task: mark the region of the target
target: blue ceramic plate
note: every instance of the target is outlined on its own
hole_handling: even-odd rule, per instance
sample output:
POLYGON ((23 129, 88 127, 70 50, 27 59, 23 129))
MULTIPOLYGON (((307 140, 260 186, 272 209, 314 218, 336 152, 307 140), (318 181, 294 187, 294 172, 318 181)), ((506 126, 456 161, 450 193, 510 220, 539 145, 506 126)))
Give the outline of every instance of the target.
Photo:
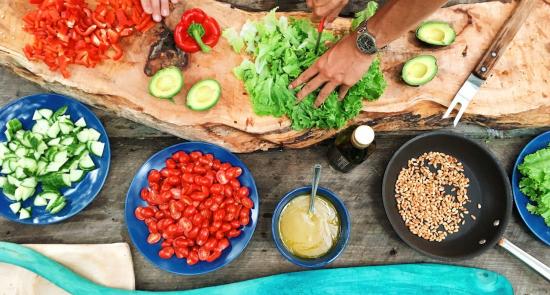
POLYGON ((541 149, 548 147, 550 143, 550 131, 541 134, 529 142, 523 149, 516 160, 512 176, 512 184, 514 197, 516 206, 522 218, 530 230, 543 242, 550 246, 550 227, 546 225, 542 217, 537 215, 531 214, 526 207, 529 201, 528 197, 521 192, 519 188, 519 183, 521 178, 521 174, 518 169, 518 166, 523 163, 523 161, 526 155, 531 154, 541 149))
MULTIPOLYGON (((0 193, 0 214, 6 218, 20 223, 31 224, 49 224, 61 221, 71 217, 83 210, 87 205, 91 203, 98 194, 104 184, 109 171, 110 161, 110 147, 107 134, 102 124, 92 111, 91 111, 83 104, 71 98, 56 94, 38 94, 21 98, 11 102, 0 109, 0 141, 4 142, 7 140, 4 134, 6 123, 13 118, 19 119, 23 123, 23 128, 27 130, 31 128, 34 123, 32 117, 36 109, 47 108, 54 111, 64 106, 69 106, 66 114, 70 115, 72 120, 75 121, 82 117, 85 119, 88 128, 93 128, 101 133, 100 141, 105 143, 104 153, 102 157, 92 157, 97 168, 87 173, 83 180, 75 184, 70 188, 61 191, 68 200, 67 206, 56 214, 52 215, 45 211, 45 207, 41 207, 33 206, 31 218, 20 220, 17 215, 13 214, 8 207, 12 202, 2 193, 0 193)), ((23 203, 23 207, 30 206, 35 198, 30 198, 23 203)), ((40 192, 39 186, 36 192, 40 192)))
POLYGON ((143 166, 138 170, 131 184, 127 195, 125 207, 125 217, 131 239, 136 248, 153 264, 162 269, 176 274, 189 275, 194 275, 207 273, 218 269, 228 264, 239 256, 252 238, 257 222, 259 211, 259 201, 257 189, 252 175, 250 171, 239 158, 227 150, 218 146, 212 144, 200 142, 185 142, 168 147, 157 153, 147 160, 143 166), (148 244, 146 240, 149 234, 147 227, 143 222, 139 220, 134 216, 134 212, 137 206, 145 206, 146 202, 140 198, 140 193, 141 189, 148 186, 147 180, 147 176, 150 170, 155 169, 160 170, 165 167, 165 160, 178 151, 184 151, 188 153, 195 151, 212 154, 222 162, 227 162, 234 166, 241 167, 243 171, 242 175, 238 178, 241 184, 250 189, 250 198, 254 203, 254 207, 251 211, 251 219, 249 225, 243 228, 243 231, 239 237, 230 239, 231 246, 223 251, 221 257, 210 263, 202 261, 192 266, 187 265, 186 260, 176 258, 175 256, 168 260, 162 259, 158 256, 161 246, 161 242, 153 245, 148 244))

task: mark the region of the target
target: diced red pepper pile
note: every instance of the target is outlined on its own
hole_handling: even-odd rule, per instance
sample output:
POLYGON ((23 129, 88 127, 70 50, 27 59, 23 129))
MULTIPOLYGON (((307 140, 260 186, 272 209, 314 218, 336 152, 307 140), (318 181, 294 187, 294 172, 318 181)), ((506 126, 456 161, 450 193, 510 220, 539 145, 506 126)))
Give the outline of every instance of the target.
POLYGON ((37 9, 26 14, 23 18, 25 23, 24 30, 34 35, 34 40, 32 44, 27 44, 24 48, 24 53, 29 60, 36 61, 44 61, 52 71, 60 71, 65 78, 71 77, 67 65, 77 64, 89 67, 94 67, 103 60, 108 59, 118 60, 122 57, 123 51, 119 44, 121 38, 129 36, 136 31, 144 32, 151 28, 155 25, 151 17, 143 11, 139 0, 99 0, 93 12, 88 6, 85 0, 29 0, 31 4, 37 5, 37 9))
POLYGON ((221 256, 222 251, 230 246, 229 238, 240 236, 243 227, 250 223, 250 213, 255 204, 249 197, 249 189, 241 184, 237 178, 243 173, 241 167, 233 167, 228 163, 222 163, 211 154, 203 154, 198 151, 187 153, 179 151, 166 161, 166 167, 159 171, 151 170, 148 175, 148 187, 141 190, 141 198, 146 201, 148 205, 143 207, 137 207, 134 212, 137 219, 144 221, 150 234, 147 239, 148 244, 156 244, 162 240, 159 256, 164 259, 169 259, 175 256, 181 259, 186 259, 187 265, 193 265, 201 261, 213 262, 221 256))

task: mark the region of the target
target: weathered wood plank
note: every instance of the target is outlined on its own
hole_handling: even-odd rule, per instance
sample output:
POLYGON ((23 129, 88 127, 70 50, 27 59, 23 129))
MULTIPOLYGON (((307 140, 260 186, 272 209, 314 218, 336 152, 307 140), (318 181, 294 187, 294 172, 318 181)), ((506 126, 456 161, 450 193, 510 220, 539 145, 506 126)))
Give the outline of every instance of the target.
MULTIPOLYGON (((301 270, 288 262, 277 252, 272 241, 270 229, 272 212, 277 202, 285 192, 308 183, 310 166, 317 161, 325 167, 322 184, 338 193, 345 202, 352 215, 352 236, 348 247, 343 254, 331 267, 418 262, 438 262, 415 252, 398 239, 386 218, 381 200, 381 182, 385 167, 393 152, 410 137, 388 135, 378 139, 376 152, 364 165, 349 174, 338 174, 329 168, 325 158, 326 144, 303 150, 274 151, 248 154, 240 156, 254 174, 260 192, 260 220, 252 241, 241 257, 225 268, 214 273, 191 278, 175 276, 157 269, 146 261, 132 246, 138 288, 162 290, 186 289, 232 282, 273 274, 301 270), (282 175, 275 171, 286 171, 282 175), (271 167, 268 171, 263 167, 271 167)), ((16 224, 5 220, 0 220, 1 235, 3 240, 22 243, 106 243, 124 241, 130 243, 123 217, 125 195, 133 174, 148 157, 160 149, 180 141, 176 138, 155 138, 141 139, 115 138, 111 140, 113 153, 111 173, 103 190, 96 200, 83 212, 63 223, 40 228, 16 224)), ((478 258, 457 262, 457 264, 487 268, 504 274, 513 284, 517 294, 543 294, 548 291, 547 283, 523 264, 500 249, 494 248, 478 258)), ((535 239, 521 222, 515 213, 505 236, 544 262, 550 264, 549 248, 535 239)), ((518 137, 511 139, 490 140, 486 142, 509 172, 520 148, 528 141, 530 137, 518 137)))

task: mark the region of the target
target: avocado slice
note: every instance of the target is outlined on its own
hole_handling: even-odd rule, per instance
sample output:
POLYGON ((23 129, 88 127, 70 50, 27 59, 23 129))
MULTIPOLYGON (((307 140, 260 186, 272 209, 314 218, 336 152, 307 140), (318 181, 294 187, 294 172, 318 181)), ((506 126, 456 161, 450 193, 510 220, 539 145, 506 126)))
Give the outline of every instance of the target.
POLYGON ((427 83, 433 79, 436 75, 438 71, 437 61, 435 57, 431 55, 419 55, 407 61, 404 65, 402 71, 402 78, 408 85, 415 86, 419 86, 427 83))
POLYGON ((165 99, 171 99, 180 92, 184 84, 184 80, 183 75, 181 71, 178 67, 172 66, 160 70, 153 76, 149 84, 149 90, 150 94, 158 98, 165 99))
POLYGON ((219 83, 215 80, 207 79, 198 82, 192 86, 187 95, 187 100, 186 104, 190 109, 198 111, 204 111, 209 109, 213 107, 218 101, 221 95, 221 87, 219 83))
POLYGON ((449 45, 453 43, 456 37, 456 33, 450 24, 446 22, 440 21, 428 21, 423 23, 417 28, 416 33, 416 37, 423 42, 431 45, 444 46, 449 45))

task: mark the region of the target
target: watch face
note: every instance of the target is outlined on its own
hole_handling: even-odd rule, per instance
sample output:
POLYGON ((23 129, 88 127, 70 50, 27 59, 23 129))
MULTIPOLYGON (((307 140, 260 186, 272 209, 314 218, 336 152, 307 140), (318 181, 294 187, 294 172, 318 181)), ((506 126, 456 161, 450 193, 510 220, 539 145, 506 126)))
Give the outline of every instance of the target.
POLYGON ((362 33, 364 34, 359 34, 357 38, 357 45, 360 51, 367 54, 373 54, 377 52, 377 49, 374 38, 368 34, 366 33, 362 33))

